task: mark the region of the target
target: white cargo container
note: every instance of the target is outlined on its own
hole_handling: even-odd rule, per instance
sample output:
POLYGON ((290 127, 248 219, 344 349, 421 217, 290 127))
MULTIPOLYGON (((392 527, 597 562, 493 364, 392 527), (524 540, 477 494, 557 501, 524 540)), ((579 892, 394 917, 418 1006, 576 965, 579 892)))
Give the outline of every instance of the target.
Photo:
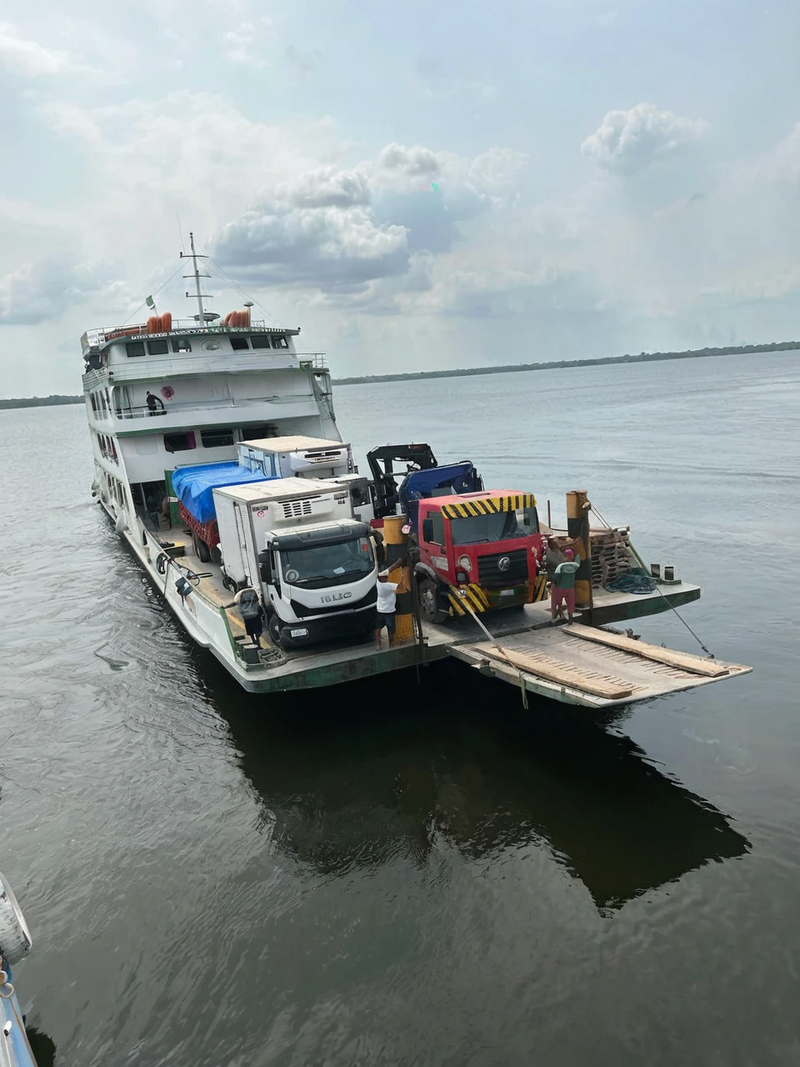
POLYGON ((232 587, 250 586, 262 594, 272 640, 288 648, 316 642, 369 634, 374 627, 377 569, 369 526, 353 517, 350 488, 333 481, 296 477, 213 490, 226 582, 232 587))
POLYGON ((237 447, 239 464, 253 471, 262 471, 265 475, 283 478, 299 477, 310 478, 324 478, 342 476, 354 473, 351 446, 346 443, 298 435, 239 442, 237 447))

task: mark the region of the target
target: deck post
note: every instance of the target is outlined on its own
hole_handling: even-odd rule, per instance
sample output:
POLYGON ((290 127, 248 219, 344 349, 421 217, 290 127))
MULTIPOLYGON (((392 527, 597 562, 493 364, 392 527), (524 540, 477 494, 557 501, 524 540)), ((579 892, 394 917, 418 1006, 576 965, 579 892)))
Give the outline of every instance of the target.
POLYGON ((575 580, 575 598, 576 608, 582 610, 592 610, 592 600, 591 544, 589 519, 590 507, 587 490, 573 490, 566 493, 567 527, 569 536, 579 542, 575 549, 580 553, 581 561, 575 580))

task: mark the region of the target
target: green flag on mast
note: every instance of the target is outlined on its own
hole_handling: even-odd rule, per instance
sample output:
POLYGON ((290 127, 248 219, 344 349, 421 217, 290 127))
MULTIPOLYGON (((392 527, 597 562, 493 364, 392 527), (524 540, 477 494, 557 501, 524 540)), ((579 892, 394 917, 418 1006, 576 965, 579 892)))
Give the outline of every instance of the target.
POLYGON ((155 302, 151 294, 147 297, 145 302, 148 308, 153 309, 155 308, 155 302))

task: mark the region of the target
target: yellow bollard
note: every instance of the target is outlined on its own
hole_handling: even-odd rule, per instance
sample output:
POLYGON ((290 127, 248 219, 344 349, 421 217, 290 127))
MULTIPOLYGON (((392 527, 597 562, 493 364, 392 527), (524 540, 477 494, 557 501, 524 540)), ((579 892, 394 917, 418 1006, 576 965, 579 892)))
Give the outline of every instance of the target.
POLYGON ((580 567, 576 573, 575 588, 575 598, 576 610, 592 610, 591 547, 589 517, 590 506, 587 490, 567 491, 566 498, 567 526, 569 536, 578 542, 573 549, 580 554, 581 560, 580 567))
POLYGON ((413 620, 413 606, 411 588, 411 572, 407 562, 408 540, 402 529, 407 520, 402 516, 389 516, 384 519, 383 531, 386 554, 385 569, 389 569, 391 582, 398 584, 396 608, 396 627, 395 640, 399 642, 414 639, 413 620))

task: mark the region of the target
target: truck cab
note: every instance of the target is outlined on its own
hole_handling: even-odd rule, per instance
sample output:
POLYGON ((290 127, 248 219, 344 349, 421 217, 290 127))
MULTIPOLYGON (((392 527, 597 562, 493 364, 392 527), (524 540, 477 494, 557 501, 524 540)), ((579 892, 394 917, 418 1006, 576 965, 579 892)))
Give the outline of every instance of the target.
POLYGON ((507 490, 489 490, 419 500, 418 535, 419 560, 415 568, 423 617, 429 621, 441 623, 451 616, 517 606, 533 602, 537 575, 542 564, 543 547, 534 495, 507 490))
POLYGON ((269 531, 265 534, 265 548, 259 554, 260 574, 271 639, 285 648, 295 648, 328 640, 362 636, 373 632, 376 595, 377 566, 367 524, 353 519, 344 519, 340 521, 269 531))

